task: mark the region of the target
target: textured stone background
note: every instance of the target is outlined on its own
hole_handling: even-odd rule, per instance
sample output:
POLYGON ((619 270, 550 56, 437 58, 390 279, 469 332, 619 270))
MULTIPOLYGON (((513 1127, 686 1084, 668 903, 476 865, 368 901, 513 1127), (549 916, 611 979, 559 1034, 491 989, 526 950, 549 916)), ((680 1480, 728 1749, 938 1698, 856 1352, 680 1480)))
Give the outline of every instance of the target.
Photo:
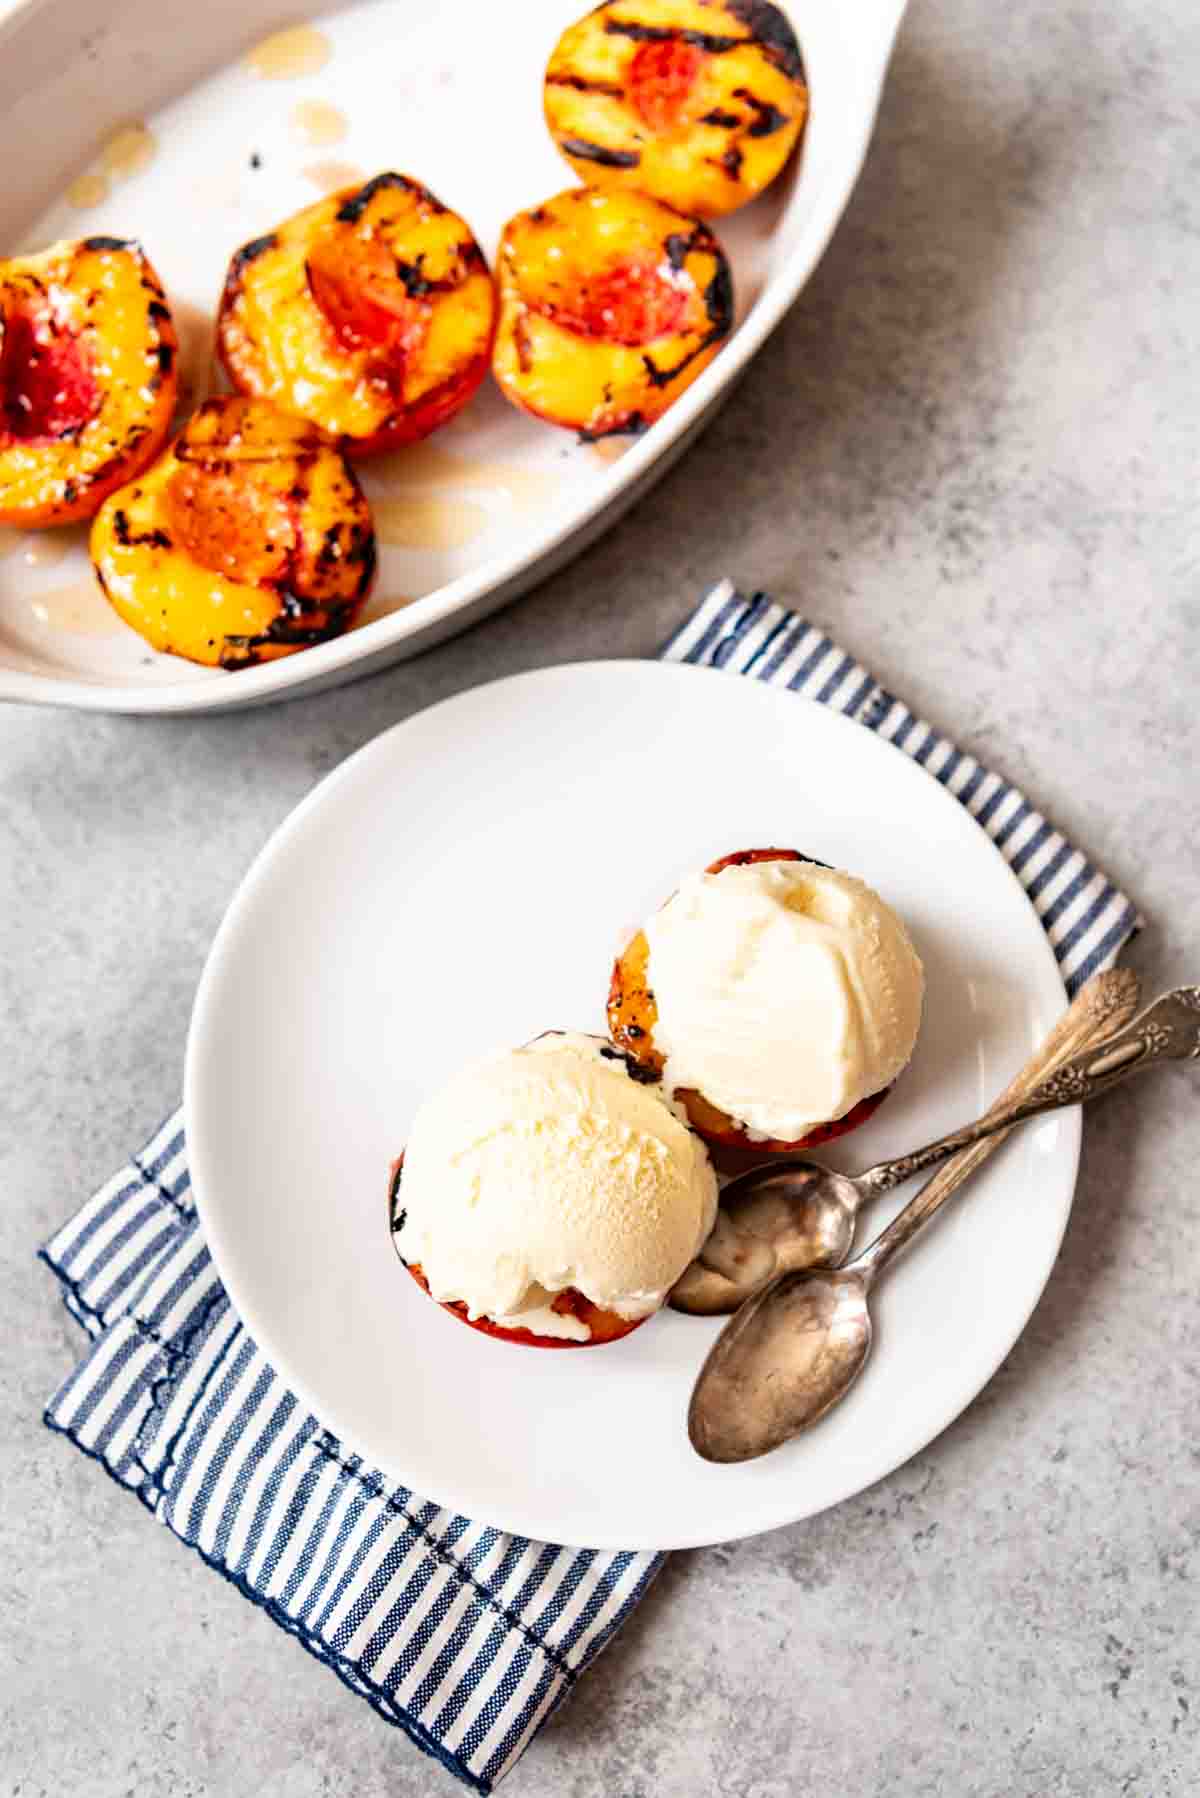
MULTIPOLYGON (((58 1798, 450 1794, 453 1784, 181 1549, 37 1419, 79 1342, 31 1257, 35 1245, 176 1101, 190 997, 209 941, 240 872, 315 777, 411 709, 489 676, 574 657, 650 652, 715 573, 768 587, 827 626, 921 710, 1019 782, 1140 898, 1153 923, 1134 955, 1150 984, 1200 975, 1197 497, 1200 291, 1199 13, 1178 0, 1127 0, 1121 8, 917 0, 900 43, 867 173, 818 275, 707 435, 659 489, 583 560, 471 635, 355 688, 240 717, 162 723, 9 710, 0 715, 0 1230, 3 1234, 0 1792, 58 1798)), ((811 1789, 861 1798, 1184 1798, 1200 1789, 1197 1197, 1197 1074, 1181 1069, 1114 1096, 1089 1116, 1078 1202, 1060 1263, 1024 1339, 976 1405, 917 1461, 832 1514, 752 1542, 674 1557, 650 1598, 511 1778, 521 1798, 788 1798, 811 1789)))

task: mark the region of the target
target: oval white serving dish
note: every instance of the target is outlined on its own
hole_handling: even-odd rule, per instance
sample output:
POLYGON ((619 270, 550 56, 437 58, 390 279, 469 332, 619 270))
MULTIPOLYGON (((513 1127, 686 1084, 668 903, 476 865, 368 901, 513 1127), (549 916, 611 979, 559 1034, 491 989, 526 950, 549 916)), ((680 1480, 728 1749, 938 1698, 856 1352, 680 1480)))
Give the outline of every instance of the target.
MULTIPOLYGON (((156 0, 27 0, 6 12, 0 0, 0 155, 22 178, 0 191, 0 254, 34 248, 57 237, 108 232, 141 237, 183 324, 185 362, 198 389, 209 379, 206 331, 230 252, 339 181, 393 167, 416 175, 469 220, 490 257, 505 217, 574 182, 541 123, 540 82, 547 52, 581 0, 525 0, 519 9, 450 0, 431 10, 404 0, 368 0, 350 7, 293 6, 289 22, 316 20, 328 55, 320 68, 296 58, 281 78, 262 79, 246 56, 281 21, 278 11, 246 0, 212 0, 200 9, 163 8, 156 0), (135 120, 150 136, 118 136, 135 120)), ((26 536, 0 533, 0 698, 124 712, 219 711, 324 688, 429 647, 505 602, 587 545, 666 470, 701 428, 812 272, 850 195, 869 141, 882 82, 906 0, 854 0, 842 6, 786 0, 805 58, 813 105, 801 154, 767 196, 715 227, 734 264, 737 328, 715 361, 642 438, 592 447, 512 410, 491 386, 431 441, 367 466, 365 480, 386 539, 376 591, 356 630, 282 661, 229 675, 155 653, 108 610, 88 571, 85 528, 26 536)))

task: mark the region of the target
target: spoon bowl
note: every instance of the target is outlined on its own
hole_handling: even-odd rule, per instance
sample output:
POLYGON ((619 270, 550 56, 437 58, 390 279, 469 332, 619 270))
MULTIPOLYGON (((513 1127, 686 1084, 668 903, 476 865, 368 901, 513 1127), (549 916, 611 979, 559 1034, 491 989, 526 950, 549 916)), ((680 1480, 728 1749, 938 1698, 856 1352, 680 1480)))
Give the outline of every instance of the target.
POLYGON ((689 1438, 705 1460, 734 1464, 765 1454, 816 1422, 844 1396, 858 1376, 870 1352, 873 1330, 868 1304, 870 1271, 856 1266, 842 1269, 809 1269, 786 1273, 746 1303, 714 1344, 693 1391, 688 1417, 689 1438))
POLYGON ((675 1309, 695 1315, 722 1315, 731 1313, 781 1273, 806 1267, 837 1267, 848 1258, 853 1241, 860 1194, 852 1179, 797 1159, 784 1165, 770 1164, 750 1171, 726 1185, 714 1229, 696 1260, 691 1263, 672 1291, 670 1303, 675 1309))

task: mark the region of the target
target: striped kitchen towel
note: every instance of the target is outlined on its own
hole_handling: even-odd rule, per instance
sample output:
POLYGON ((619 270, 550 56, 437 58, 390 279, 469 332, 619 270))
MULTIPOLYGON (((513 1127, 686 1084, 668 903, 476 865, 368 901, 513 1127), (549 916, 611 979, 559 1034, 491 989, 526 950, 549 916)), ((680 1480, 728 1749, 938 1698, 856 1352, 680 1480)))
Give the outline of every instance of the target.
MULTIPOLYGON (((233 1311, 199 1231, 178 1114, 42 1249, 69 1309, 90 1338, 88 1350, 46 1408, 46 1422, 99 1462, 180 1538, 392 1723, 474 1789, 486 1793, 515 1763, 538 1729, 637 1603, 663 1559, 649 1553, 574 1551, 509 1535, 431 1504, 366 1464, 310 1414, 271 1368, 233 1311)), ((725 581, 713 590, 663 652, 667 660, 705 663, 785 686, 838 708, 911 753, 955 794, 995 840, 1034 901, 1071 989, 1115 956, 1139 923, 1131 904, 1012 788, 918 720, 820 632, 760 595, 746 600, 725 581)))
POLYGON ((421 1747, 479 1792, 489 1792, 631 1610, 663 1561, 659 1554, 570 1550, 505 1534, 432 1504, 368 1466, 307 1412, 263 1357, 231 1306, 200 1233, 192 1198, 181 1114, 175 1114, 42 1250, 70 1310, 92 1339, 87 1353, 47 1406, 45 1421, 98 1461, 181 1539, 421 1747))

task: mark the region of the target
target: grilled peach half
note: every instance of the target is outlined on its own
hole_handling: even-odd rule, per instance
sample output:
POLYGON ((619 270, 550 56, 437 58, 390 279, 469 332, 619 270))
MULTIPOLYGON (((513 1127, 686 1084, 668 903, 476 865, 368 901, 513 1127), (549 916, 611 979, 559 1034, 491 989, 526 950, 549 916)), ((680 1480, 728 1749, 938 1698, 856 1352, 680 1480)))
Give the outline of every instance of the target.
MULTIPOLYGON (((551 1302, 551 1309, 560 1315, 574 1317, 589 1330, 587 1340, 546 1336, 523 1328, 506 1328, 487 1318, 471 1318, 465 1304, 457 1301, 435 1301, 458 1319, 479 1332, 505 1341, 542 1348, 582 1348, 620 1339, 639 1327, 647 1318, 630 1319, 596 1305, 575 1288, 566 1288, 556 1294, 551 1302)), ((389 1226, 395 1238, 403 1226, 404 1213, 400 1195, 404 1157, 402 1153, 393 1164, 389 1185, 389 1226)), ((419 1263, 407 1261, 401 1253, 400 1258, 409 1273, 425 1293, 429 1294, 428 1282, 419 1263)))
POLYGON ((138 243, 106 236, 58 243, 35 255, 0 262, 0 523, 30 527, 66 524, 93 516, 109 493, 141 471, 159 452, 169 432, 177 386, 177 340, 161 284, 138 243))
POLYGON ((555 144, 583 181, 602 187, 635 188, 698 217, 715 217, 734 211, 755 197, 777 176, 801 135, 809 106, 802 58, 792 28, 780 9, 764 0, 608 0, 566 30, 551 55, 544 80, 544 113, 555 144))
POLYGON ((367 501, 341 451, 309 423, 280 412, 263 401, 225 395, 205 402, 154 466, 106 500, 91 529, 91 556, 101 585, 117 612, 156 649, 232 670, 279 658, 339 634, 351 625, 369 589, 375 565, 375 540, 367 501))
POLYGON ((508 221, 499 250, 500 315, 492 368, 505 395, 516 405, 545 420, 574 429, 588 439, 642 430, 658 418, 714 357, 733 325, 732 281, 726 257, 708 227, 643 194, 576 187, 508 221))
POLYGON ((495 323, 495 290, 485 259, 468 226, 418 182, 396 173, 383 173, 362 186, 333 193, 237 251, 229 266, 217 321, 218 352, 234 388, 313 421, 353 456, 365 456, 423 438, 456 414, 475 392, 487 371, 495 323))
MULTIPOLYGON (((611 978, 607 1008, 610 1031, 614 1041, 645 1068, 661 1075, 665 1060, 653 1043, 658 1014, 649 975, 649 946, 644 932, 639 931, 616 961, 611 978)), ((819 1125, 797 1141, 752 1137, 744 1125, 694 1090, 684 1088, 678 1095, 695 1130, 708 1142, 730 1152, 751 1151, 755 1156, 789 1153, 840 1137, 866 1121, 882 1102, 890 1088, 865 1098, 842 1117, 819 1125)), ((794 849, 764 848, 735 852, 711 863, 705 872, 715 875, 727 867, 763 861, 812 861, 794 849)))

